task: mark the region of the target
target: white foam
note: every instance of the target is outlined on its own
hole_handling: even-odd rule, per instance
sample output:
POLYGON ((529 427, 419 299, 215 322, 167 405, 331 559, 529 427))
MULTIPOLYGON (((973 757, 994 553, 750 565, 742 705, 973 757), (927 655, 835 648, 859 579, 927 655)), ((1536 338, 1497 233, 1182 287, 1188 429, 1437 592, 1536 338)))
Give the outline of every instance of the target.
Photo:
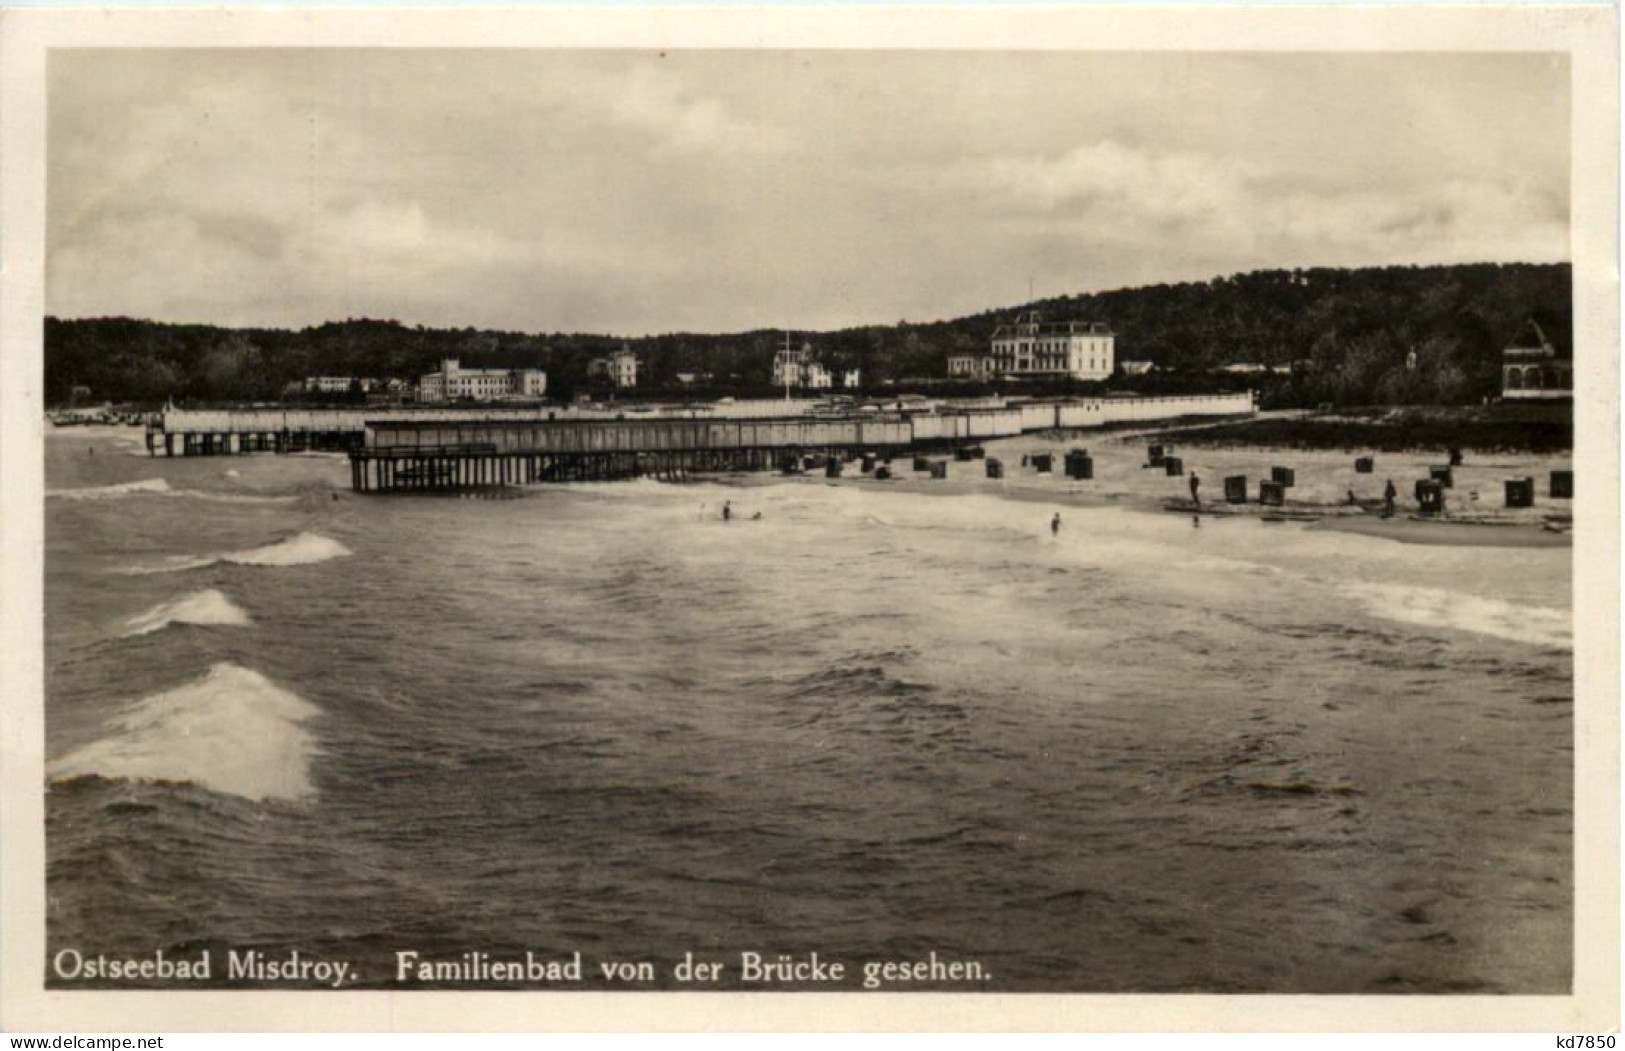
POLYGON ((1431 627, 1456 629, 1524 643, 1568 649, 1572 647, 1572 617, 1569 611, 1545 607, 1523 606, 1501 600, 1441 589, 1394 584, 1355 583, 1343 586, 1343 591, 1362 602, 1370 613, 1381 618, 1431 627))
POLYGON ((296 800, 313 794, 308 768, 316 751, 314 737, 302 725, 320 710, 255 672, 229 663, 218 663, 202 679, 137 702, 114 719, 114 734, 49 763, 47 773, 54 780, 90 775, 141 780, 189 781, 209 789, 254 800, 273 799, 296 800))
POLYGON ((258 548, 235 552, 220 556, 221 560, 244 565, 281 566, 313 564, 353 554, 342 543, 319 534, 304 532, 294 537, 258 548))
POLYGON ((48 490, 46 496, 72 500, 97 500, 118 498, 139 493, 166 493, 170 491, 169 483, 164 478, 151 478, 137 481, 89 488, 62 490, 48 490))
POLYGON ((145 612, 129 619, 126 637, 148 634, 173 624, 220 626, 246 626, 250 624, 249 616, 216 588, 194 592, 174 601, 160 604, 145 612))
POLYGON ((131 568, 115 571, 130 575, 142 575, 186 571, 225 562, 241 565, 275 567, 313 564, 351 555, 351 551, 340 542, 318 534, 306 532, 261 547, 214 555, 190 556, 173 556, 163 565, 131 568))
POLYGON ((234 493, 220 493, 189 489, 177 490, 172 488, 167 480, 161 477, 89 488, 62 490, 48 490, 47 496, 76 501, 113 499, 142 494, 155 494, 169 497, 198 499, 224 503, 259 504, 274 504, 291 503, 298 498, 291 496, 265 496, 234 493))

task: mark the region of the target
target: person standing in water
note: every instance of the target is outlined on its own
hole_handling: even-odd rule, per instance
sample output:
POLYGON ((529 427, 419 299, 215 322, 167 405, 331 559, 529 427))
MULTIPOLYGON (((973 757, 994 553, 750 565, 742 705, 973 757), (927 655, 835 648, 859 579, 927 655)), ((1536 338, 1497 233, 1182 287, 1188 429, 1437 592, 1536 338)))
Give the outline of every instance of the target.
POLYGON ((1061 517, 1059 513, 1056 513, 1053 518, 1051 524, 1052 535, 1058 535, 1061 525, 1061 517))
POLYGON ((1197 509, 1200 510, 1201 505, 1199 496, 1200 480, 1198 475, 1193 471, 1189 479, 1189 487, 1192 499, 1197 509))

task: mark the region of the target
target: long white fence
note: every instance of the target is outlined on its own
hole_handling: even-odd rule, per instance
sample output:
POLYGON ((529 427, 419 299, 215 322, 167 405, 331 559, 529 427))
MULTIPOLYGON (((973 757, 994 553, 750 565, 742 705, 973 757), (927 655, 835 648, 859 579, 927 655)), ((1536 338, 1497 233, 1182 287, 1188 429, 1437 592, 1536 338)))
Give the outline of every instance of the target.
MULTIPOLYGON (((370 424, 443 424, 483 427, 518 424, 618 421, 626 422, 692 419, 762 420, 795 419, 832 411, 830 404, 818 401, 749 400, 701 404, 609 407, 445 408, 326 410, 172 411, 164 413, 160 430, 166 435, 353 435, 358 442, 370 424)), ((899 411, 889 404, 845 413, 908 423, 915 443, 989 440, 1042 430, 1087 428, 1117 423, 1199 416, 1247 415, 1256 410, 1253 393, 1225 394, 987 402, 972 408, 936 405, 899 411)), ((235 440, 205 448, 233 452, 265 445, 239 445, 235 440)), ((150 442, 149 447, 178 451, 174 443, 150 442)), ((194 447, 182 441, 178 450, 194 447)))

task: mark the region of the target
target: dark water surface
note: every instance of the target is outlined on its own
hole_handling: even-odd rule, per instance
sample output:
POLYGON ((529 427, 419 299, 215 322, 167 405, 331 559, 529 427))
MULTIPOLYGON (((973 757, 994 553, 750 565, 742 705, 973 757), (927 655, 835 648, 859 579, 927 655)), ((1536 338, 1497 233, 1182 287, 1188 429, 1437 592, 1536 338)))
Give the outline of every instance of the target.
POLYGON ((685 953, 732 962, 741 951, 866 960, 974 959, 989 976, 967 988, 1034 991, 1561 992, 1569 987, 1572 910, 1572 673, 1569 551, 1421 547, 1249 521, 1207 522, 1114 509, 1074 510, 1052 538, 1047 507, 984 496, 945 498, 800 483, 741 489, 645 482, 551 488, 521 500, 350 497, 345 462, 328 457, 150 460, 133 455, 137 431, 48 438, 47 565, 48 947, 106 954, 196 953, 254 949, 351 961, 364 986, 392 985, 397 950, 586 959, 650 960, 666 970, 685 953), (747 519, 720 523, 725 498, 747 519))

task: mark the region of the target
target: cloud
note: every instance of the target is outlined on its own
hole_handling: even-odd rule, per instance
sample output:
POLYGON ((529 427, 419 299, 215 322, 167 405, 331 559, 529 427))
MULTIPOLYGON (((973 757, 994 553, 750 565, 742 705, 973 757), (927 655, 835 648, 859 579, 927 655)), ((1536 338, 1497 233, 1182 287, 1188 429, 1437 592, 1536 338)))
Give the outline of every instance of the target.
POLYGON ((1107 141, 1085 144, 1059 155, 998 156, 965 160, 947 169, 939 183, 987 216, 1005 215, 1021 233, 1077 236, 1097 245, 1173 248, 1176 255, 1198 245, 1202 256, 1234 259, 1234 267, 1312 261, 1343 264, 1507 258, 1551 260, 1567 258, 1567 207, 1563 197, 1528 183, 1495 178, 1450 180, 1426 185, 1389 185, 1372 172, 1365 185, 1316 185, 1317 180, 1256 166, 1244 159, 1107 141))
POLYGON ((335 50, 132 50, 53 55, 49 100, 47 309, 66 316, 126 313, 162 318, 293 325, 364 313, 432 324, 623 332, 846 325, 948 316, 1019 301, 1031 281, 1040 292, 1073 292, 1279 266, 1565 259, 1568 251, 1566 76, 1533 60, 1345 58, 1338 61, 1143 55, 732 52, 335 50))
POLYGON ((655 67, 639 65, 614 81, 609 93, 608 118, 617 124, 647 133, 657 138, 659 150, 676 153, 777 154, 790 151, 793 141, 780 127, 749 122, 733 115, 721 100, 687 92, 678 74, 655 67))

